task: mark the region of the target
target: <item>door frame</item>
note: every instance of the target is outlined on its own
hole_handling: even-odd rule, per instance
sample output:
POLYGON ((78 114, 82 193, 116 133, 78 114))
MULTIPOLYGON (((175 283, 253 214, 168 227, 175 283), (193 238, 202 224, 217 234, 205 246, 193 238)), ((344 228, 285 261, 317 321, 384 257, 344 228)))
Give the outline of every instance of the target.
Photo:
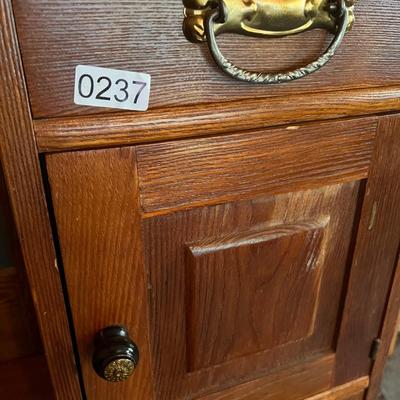
POLYGON ((14 220, 20 243, 21 251, 38 321, 46 357, 56 398, 60 400, 80 400, 82 396, 72 344, 70 327, 67 315, 62 282, 60 278, 45 195, 27 91, 17 37, 11 0, 2 0, 0 4, 0 57, 2 64, 0 79, 0 157, 3 168, 14 220))

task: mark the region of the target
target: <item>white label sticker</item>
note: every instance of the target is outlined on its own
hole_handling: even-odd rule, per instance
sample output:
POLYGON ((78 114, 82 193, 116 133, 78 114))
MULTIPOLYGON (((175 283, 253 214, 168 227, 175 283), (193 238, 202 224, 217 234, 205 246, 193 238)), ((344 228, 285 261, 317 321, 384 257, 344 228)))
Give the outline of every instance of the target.
POLYGON ((149 74, 97 67, 92 66, 78 65, 76 68, 74 102, 79 105, 114 108, 141 111, 147 111, 149 103, 151 78, 149 74))

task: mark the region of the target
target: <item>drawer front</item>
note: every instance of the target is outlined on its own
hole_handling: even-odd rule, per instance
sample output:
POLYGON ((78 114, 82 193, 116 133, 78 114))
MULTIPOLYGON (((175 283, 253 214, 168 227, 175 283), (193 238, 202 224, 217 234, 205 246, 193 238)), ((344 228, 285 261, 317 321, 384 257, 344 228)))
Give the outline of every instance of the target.
MULTIPOLYGON (((208 52, 206 44, 192 44, 182 34, 183 4, 181 0, 133 1, 73 1, 63 2, 51 0, 14 0, 13 5, 34 118, 95 113, 99 113, 102 109, 77 106, 73 104, 74 72, 76 65, 83 64, 145 72, 152 75, 151 108, 257 98, 292 94, 397 84, 400 77, 400 66, 397 60, 400 49, 400 3, 396 0, 379 1, 367 0, 358 1, 355 7, 356 22, 351 32, 347 34, 336 56, 320 71, 290 84, 266 86, 241 83, 223 74, 216 66, 208 52)), ((218 40, 225 54, 238 65, 252 70, 274 72, 291 70, 316 59, 326 48, 331 36, 322 31, 316 30, 289 37, 268 39, 241 36, 221 35, 218 40)))
MULTIPOLYGON (((371 119, 303 125, 293 130, 282 129, 171 143, 46 155, 46 160, 86 392, 88 399, 131 399, 176 400, 191 399, 294 400, 305 399, 369 374, 371 363, 369 353, 373 339, 378 335, 400 238, 400 211, 394 205, 400 201, 400 188, 394 174, 400 168, 398 126, 385 119, 371 119), (110 384, 96 375, 91 364, 94 335, 103 328, 115 324, 124 324, 140 350, 140 361, 135 374, 124 383, 110 384), (374 318, 367 317, 373 308, 374 318)), ((365 385, 353 390, 356 397, 365 389, 365 385)))

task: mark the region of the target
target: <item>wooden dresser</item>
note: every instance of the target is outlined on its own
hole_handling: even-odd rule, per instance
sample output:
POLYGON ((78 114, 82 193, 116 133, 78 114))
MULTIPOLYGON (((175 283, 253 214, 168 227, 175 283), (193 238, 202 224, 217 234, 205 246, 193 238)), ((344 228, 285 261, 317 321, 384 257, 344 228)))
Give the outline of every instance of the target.
MULTIPOLYGON (((400 1, 362 0, 204 0, 107 0, 1 0, 0 153, 41 333, 57 399, 120 400, 375 400, 400 304, 400 270, 397 266, 400 246, 400 1), (151 74, 150 104, 147 111, 128 111, 79 105, 74 102, 75 72, 78 64, 151 74)), ((83 97, 91 97, 94 86, 83 97)))

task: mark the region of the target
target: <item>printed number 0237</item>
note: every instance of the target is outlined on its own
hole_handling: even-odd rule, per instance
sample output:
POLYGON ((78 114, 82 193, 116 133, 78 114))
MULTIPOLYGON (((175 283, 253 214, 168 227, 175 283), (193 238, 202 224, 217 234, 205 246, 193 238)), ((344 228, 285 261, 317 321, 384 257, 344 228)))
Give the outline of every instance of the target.
MULTIPOLYGON (((95 91, 95 88, 99 90, 95 96, 96 100, 101 100, 110 101, 111 97, 108 95, 110 90, 112 86, 112 82, 110 78, 105 76, 100 76, 97 80, 97 87, 92 76, 88 74, 83 74, 79 79, 78 85, 78 89, 79 93, 82 98, 89 98, 93 96, 95 91), (88 88, 85 84, 86 93, 83 90, 85 78, 89 84, 88 88)), ((118 93, 113 95, 115 100, 121 103, 125 102, 129 100, 129 83, 127 80, 120 78, 115 83, 118 89, 118 93)), ((136 105, 141 95, 147 84, 147 82, 137 81, 131 81, 132 85, 134 85, 137 89, 134 94, 133 101, 136 105)))

